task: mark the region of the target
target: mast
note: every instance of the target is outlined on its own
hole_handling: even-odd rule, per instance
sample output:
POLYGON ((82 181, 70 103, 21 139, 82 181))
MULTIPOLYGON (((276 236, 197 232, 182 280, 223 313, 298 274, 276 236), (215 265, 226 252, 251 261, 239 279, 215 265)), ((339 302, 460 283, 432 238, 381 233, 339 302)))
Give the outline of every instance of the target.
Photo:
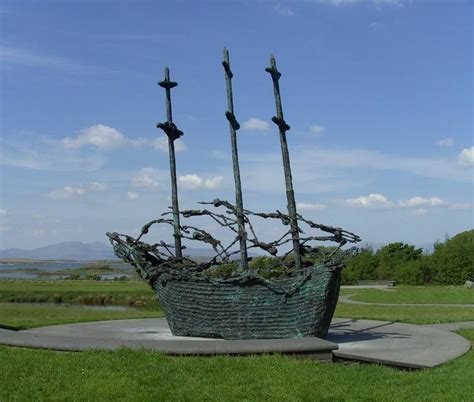
POLYGON ((301 257, 299 236, 299 232, 295 199, 293 187, 288 147, 286 137, 286 131, 290 130, 290 127, 284 119, 280 93, 279 81, 281 74, 277 69, 275 57, 271 54, 270 63, 270 67, 264 70, 272 76, 276 110, 276 115, 271 119, 279 128, 281 148, 286 188, 288 214, 289 214, 295 264, 295 269, 301 269, 301 257))
POLYGON ((223 61, 222 63, 225 71, 225 75, 227 96, 227 102, 228 108, 225 114, 229 123, 231 140, 233 168, 235 188, 236 204, 236 216, 238 224, 238 231, 240 247, 240 270, 244 271, 248 269, 248 259, 246 243, 245 221, 244 221, 242 192, 240 174, 237 142, 236 133, 240 128, 240 126, 236 119, 234 113, 232 81, 233 74, 230 67, 229 52, 225 47, 223 53, 223 61))
POLYGON ((171 179, 172 201, 172 206, 175 252, 175 258, 182 258, 181 234, 180 225, 179 210, 176 171, 176 163, 174 141, 183 135, 183 132, 179 130, 173 122, 172 114, 171 89, 177 86, 177 82, 170 81, 169 67, 165 67, 165 79, 157 84, 166 90, 166 100, 167 122, 163 123, 158 123, 156 126, 164 131, 168 138, 170 171, 171 179))

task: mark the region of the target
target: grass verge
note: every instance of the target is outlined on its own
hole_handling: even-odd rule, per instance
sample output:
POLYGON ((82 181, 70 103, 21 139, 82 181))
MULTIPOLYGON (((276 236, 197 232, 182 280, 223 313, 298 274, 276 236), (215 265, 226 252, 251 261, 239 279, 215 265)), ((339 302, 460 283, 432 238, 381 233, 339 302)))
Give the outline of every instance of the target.
POLYGON ((393 306, 380 306, 358 305, 338 303, 334 317, 339 317, 361 319, 368 319, 388 321, 393 321, 416 324, 424 324, 445 323, 463 321, 470 321, 474 320, 474 307, 415 307, 393 306))
MULTIPOLYGON (((219 401, 249 400, 254 401, 297 401, 310 400, 333 401, 355 400, 376 401, 456 401, 471 400, 474 390, 472 379, 474 368, 474 352, 470 351, 462 357, 435 369, 415 371, 403 371, 377 365, 355 364, 330 364, 276 355, 257 357, 213 357, 209 358, 171 357, 148 351, 133 351, 125 349, 113 352, 88 352, 74 353, 4 347, 0 347, 0 361, 4 362, 0 374, 0 400, 118 400, 141 401, 163 400, 186 401, 214 400, 219 401)), ((474 333, 468 331, 469 338, 474 341, 474 333)))
POLYGON ((5 302, 22 303, 26 302, 33 303, 41 303, 45 302, 56 303, 66 302, 71 303, 89 305, 121 305, 154 309, 156 304, 156 298, 152 289, 146 284, 142 282, 115 282, 85 281, 0 281, 0 302, 5 302))
POLYGON ((158 305, 155 310, 148 310, 142 309, 138 310, 116 311, 95 310, 78 307, 71 307, 31 305, 14 303, 0 303, 0 325, 23 329, 45 326, 80 322, 110 320, 129 319, 163 317, 163 313, 158 305))
POLYGON ((389 303, 398 304, 402 303, 425 304, 474 304, 474 291, 461 286, 405 286, 401 285, 395 287, 389 291, 384 290, 363 288, 359 289, 341 289, 341 294, 355 294, 351 300, 376 303, 389 303))

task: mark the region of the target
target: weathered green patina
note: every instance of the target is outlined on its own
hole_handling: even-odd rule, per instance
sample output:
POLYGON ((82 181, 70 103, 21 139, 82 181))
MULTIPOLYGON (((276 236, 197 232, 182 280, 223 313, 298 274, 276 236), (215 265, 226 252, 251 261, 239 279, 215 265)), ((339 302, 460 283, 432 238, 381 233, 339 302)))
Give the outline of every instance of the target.
POLYGON ((179 210, 176 171, 176 163, 174 141, 180 138, 183 134, 183 132, 177 128, 173 122, 171 96, 171 89, 177 86, 178 84, 170 80, 169 68, 165 67, 165 79, 157 84, 165 89, 166 97, 167 122, 163 123, 158 123, 156 126, 164 131, 168 138, 171 183, 172 195, 172 203, 175 252, 176 257, 181 257, 182 255, 181 235, 180 231, 179 210))
POLYGON ((173 142, 183 134, 172 122, 170 89, 178 84, 169 80, 169 70, 165 69, 165 80, 159 83, 166 91, 168 122, 157 125, 168 135, 172 192, 172 211, 146 224, 137 238, 117 233, 107 233, 117 256, 134 265, 141 276, 156 291, 173 334, 185 336, 214 337, 229 339, 274 338, 294 338, 308 336, 326 337, 339 294, 341 270, 344 266, 343 244, 360 242, 359 236, 342 229, 313 222, 297 213, 286 134, 290 128, 284 119, 279 84, 281 73, 277 70, 275 58, 271 56, 270 65, 266 70, 272 77, 277 115, 272 119, 279 129, 288 206, 288 215, 279 211, 267 213, 244 210, 241 185, 236 134, 240 126, 234 114, 231 71, 228 50, 224 49, 223 65, 225 73, 228 107, 225 115, 229 123, 236 198, 236 205, 219 199, 209 202, 200 202, 201 205, 224 209, 220 214, 209 208, 179 211, 176 177, 176 166, 173 142), (195 217, 206 217, 234 233, 235 238, 227 245, 200 228, 180 223, 180 216, 184 219, 195 217), (259 240, 250 217, 276 220, 289 229, 279 239, 269 242, 259 240), (257 248, 273 255, 279 268, 273 276, 270 268, 263 277, 258 270, 250 268, 247 253, 249 248, 257 248), (203 242, 212 247, 216 254, 207 262, 196 262, 182 254, 181 239, 203 242), (141 240, 152 225, 172 225, 174 232, 174 246, 163 241, 150 245, 141 240), (308 244, 315 241, 333 241, 339 244, 332 254, 317 263, 310 263, 307 257, 318 254, 318 248, 308 244), (219 267, 232 267, 231 258, 239 252, 238 267, 225 275, 219 275, 219 267), (302 224, 326 233, 322 235, 307 235, 301 229, 302 224), (276 257, 279 247, 292 242, 293 248, 281 257, 276 257), (238 242, 239 250, 232 249, 238 242))
POLYGON ((265 69, 272 77, 274 92, 276 111, 276 115, 271 119, 279 127, 280 140, 286 189, 287 200, 288 204, 287 207, 290 220, 291 233, 292 237, 295 265, 299 270, 301 267, 301 258, 299 236, 299 231, 298 227, 296 205, 293 187, 289 154, 286 136, 286 131, 290 130, 290 127, 284 119, 280 91, 279 80, 282 74, 277 70, 276 61, 273 54, 270 59, 270 67, 265 69))

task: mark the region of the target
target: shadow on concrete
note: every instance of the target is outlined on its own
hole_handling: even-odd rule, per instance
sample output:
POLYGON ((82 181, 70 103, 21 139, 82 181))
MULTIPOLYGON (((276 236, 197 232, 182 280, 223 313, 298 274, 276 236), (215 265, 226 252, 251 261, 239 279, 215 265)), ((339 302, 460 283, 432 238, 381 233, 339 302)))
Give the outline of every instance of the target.
POLYGON ((10 330, 14 331, 18 331, 22 328, 18 328, 2 324, 0 324, 0 329, 10 330))
POLYGON ((331 324, 329 332, 325 339, 338 344, 353 342, 368 341, 378 339, 402 339, 409 338, 410 335, 399 332, 376 332, 377 329, 392 325, 397 322, 385 322, 381 324, 361 329, 357 329, 353 328, 353 324, 359 320, 354 319, 348 320, 331 324))

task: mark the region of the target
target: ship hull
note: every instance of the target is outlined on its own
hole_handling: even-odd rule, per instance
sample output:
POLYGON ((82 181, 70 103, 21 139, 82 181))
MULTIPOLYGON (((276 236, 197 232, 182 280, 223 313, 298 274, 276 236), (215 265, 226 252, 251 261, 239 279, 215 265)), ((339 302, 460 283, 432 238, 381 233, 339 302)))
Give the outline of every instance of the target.
POLYGON ((172 333, 181 336, 206 337, 230 339, 298 338, 308 336, 324 338, 327 334, 337 301, 340 287, 340 269, 329 269, 323 266, 308 267, 304 277, 295 277, 279 280, 259 280, 252 278, 236 282, 210 281, 206 278, 187 278, 180 280, 155 281, 152 286, 157 294, 164 311, 172 333))
POLYGON ((254 271, 235 272, 227 279, 213 276, 205 270, 188 269, 178 262, 159 260, 149 254, 146 245, 137 246, 137 242, 130 238, 126 242, 114 234, 108 234, 114 247, 116 255, 134 266, 139 274, 155 291, 162 306, 172 334, 180 336, 238 339, 298 338, 310 336, 324 338, 327 334, 337 302, 340 288, 342 263, 334 264, 320 264, 308 267, 285 278, 264 278, 254 271))

